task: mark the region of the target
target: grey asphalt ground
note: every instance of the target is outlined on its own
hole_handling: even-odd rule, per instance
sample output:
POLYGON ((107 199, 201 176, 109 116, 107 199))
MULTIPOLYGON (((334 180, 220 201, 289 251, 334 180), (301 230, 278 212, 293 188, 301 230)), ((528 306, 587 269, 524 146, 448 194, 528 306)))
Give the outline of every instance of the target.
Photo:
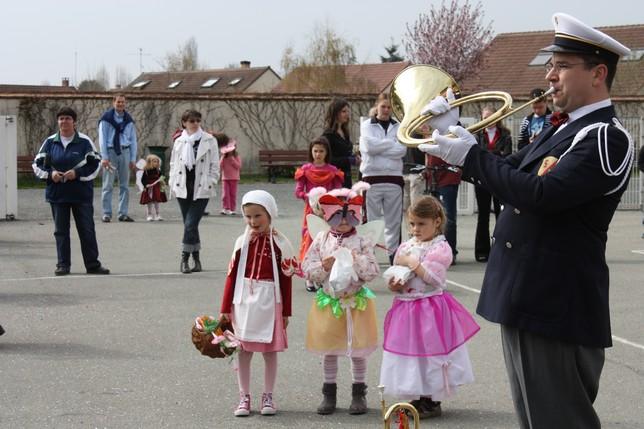
MULTIPOLYGON (((349 416, 350 376, 348 359, 340 359, 339 410, 332 416, 319 416, 314 412, 321 398, 321 364, 319 358, 304 351, 305 320, 313 295, 305 291, 301 280, 294 281, 294 312, 289 329, 289 349, 281 354, 275 400, 280 412, 271 418, 254 414, 244 419, 231 416, 238 400, 236 376, 231 362, 203 357, 192 346, 189 334, 194 317, 201 314, 217 314, 225 273, 234 240, 244 230, 242 218, 219 216, 219 200, 210 201, 211 216, 202 219, 201 230, 204 273, 178 274, 182 226, 176 200, 161 206, 165 222, 147 222, 133 190, 129 210, 136 223, 100 223, 99 194, 95 198, 95 221, 102 262, 113 271, 111 276, 85 276, 76 233, 72 237, 72 275, 60 278, 53 277, 56 259, 52 221, 43 190, 20 190, 19 195, 19 221, 0 223, 0 322, 8 332, 0 338, 0 428, 285 428, 382 428, 379 400, 376 393, 381 355, 378 351, 368 360, 369 413, 362 416, 349 416)), ((644 244, 640 212, 617 212, 610 228, 607 256, 611 271, 612 334, 623 339, 608 350, 596 406, 605 428, 644 428, 644 312, 644 244)), ((482 329, 468 344, 476 379, 475 384, 462 387, 454 398, 443 403, 443 417, 422 422, 422 428, 517 428, 503 362, 498 327, 476 317, 482 329)), ((458 216, 459 259, 449 272, 450 288, 455 297, 474 313, 485 265, 473 261, 474 216, 458 216)), ((281 212, 275 224, 297 244, 301 218, 301 203, 292 198, 292 184, 241 185, 239 193, 262 187, 275 195, 281 212)), ((252 367, 252 408, 257 409, 262 390, 262 356, 255 356, 252 367)), ((376 293, 379 318, 382 322, 391 300, 381 280, 371 285, 376 293)))

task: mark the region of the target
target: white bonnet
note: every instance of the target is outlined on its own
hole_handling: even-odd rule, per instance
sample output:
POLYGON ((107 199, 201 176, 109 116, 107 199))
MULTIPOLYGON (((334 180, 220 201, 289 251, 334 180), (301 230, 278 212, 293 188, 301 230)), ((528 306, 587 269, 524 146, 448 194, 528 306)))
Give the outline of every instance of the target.
POLYGON ((268 213, 272 219, 278 218, 278 210, 276 202, 273 196, 269 193, 263 190, 253 190, 248 192, 243 196, 241 204, 243 212, 243 206, 246 204, 256 204, 262 206, 268 213))

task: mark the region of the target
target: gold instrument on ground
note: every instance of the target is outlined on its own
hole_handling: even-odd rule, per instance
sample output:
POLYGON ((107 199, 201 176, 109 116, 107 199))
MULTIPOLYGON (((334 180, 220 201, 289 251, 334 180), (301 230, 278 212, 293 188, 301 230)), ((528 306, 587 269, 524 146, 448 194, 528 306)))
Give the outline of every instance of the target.
MULTIPOLYGON (((381 407, 383 418, 384 428, 387 429, 391 428, 392 421, 398 411, 403 410, 409 412, 405 414, 404 418, 407 419, 409 413, 413 416, 414 429, 418 429, 419 427, 420 418, 418 412, 414 406, 406 402, 402 402, 396 403, 387 408, 384 398, 384 390, 385 386, 379 384, 378 388, 381 401, 381 407)), ((405 429, 409 429, 409 422, 406 420, 402 427, 405 429)))
POLYGON ((400 72, 393 80, 390 91, 391 106, 395 117, 399 120, 400 124, 397 135, 398 141, 407 146, 413 147, 425 143, 434 143, 432 138, 418 138, 412 137, 432 115, 421 115, 421 109, 438 95, 445 96, 448 88, 452 88, 457 99, 449 105, 456 108, 468 102, 495 101, 503 101, 503 106, 487 118, 467 127, 468 132, 475 133, 546 97, 553 92, 552 87, 542 95, 512 110, 512 97, 508 93, 500 91, 492 91, 482 92, 459 98, 460 90, 454 79, 448 74, 439 68, 428 65, 412 65, 400 72))

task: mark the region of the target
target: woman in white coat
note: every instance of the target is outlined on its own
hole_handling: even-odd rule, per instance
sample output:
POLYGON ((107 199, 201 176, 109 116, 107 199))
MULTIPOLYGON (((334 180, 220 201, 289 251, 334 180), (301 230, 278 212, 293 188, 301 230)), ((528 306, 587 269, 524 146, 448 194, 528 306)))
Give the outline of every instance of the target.
POLYGON ((182 273, 198 272, 202 270, 199 253, 201 247, 198 227, 209 199, 216 195, 216 185, 219 179, 219 153, 217 141, 212 135, 202 130, 201 125, 201 113, 194 110, 187 110, 181 117, 183 132, 175 139, 171 157, 169 184, 172 194, 177 198, 183 218, 184 228, 180 269, 182 273), (194 266, 190 269, 189 258, 192 253, 194 266))
POLYGON ((367 220, 370 221, 384 218, 385 226, 384 234, 385 242, 391 263, 398 245, 400 244, 404 185, 403 174, 403 160, 407 150, 405 146, 398 142, 396 135, 400 124, 391 117, 391 104, 387 94, 381 93, 376 101, 375 107, 376 111, 374 116, 361 123, 359 146, 362 159, 360 167, 362 180, 372 185, 366 194, 366 204, 367 220))

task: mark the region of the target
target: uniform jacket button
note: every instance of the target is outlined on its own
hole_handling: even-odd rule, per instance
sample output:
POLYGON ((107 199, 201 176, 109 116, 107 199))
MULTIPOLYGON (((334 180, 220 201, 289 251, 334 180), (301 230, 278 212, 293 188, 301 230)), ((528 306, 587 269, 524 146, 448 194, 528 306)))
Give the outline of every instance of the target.
POLYGON ((506 247, 506 248, 511 249, 512 247, 512 243, 508 241, 508 242, 505 243, 506 247))
POLYGON ((514 208, 514 213, 518 215, 519 214, 521 213, 519 209, 518 208, 514 208))

